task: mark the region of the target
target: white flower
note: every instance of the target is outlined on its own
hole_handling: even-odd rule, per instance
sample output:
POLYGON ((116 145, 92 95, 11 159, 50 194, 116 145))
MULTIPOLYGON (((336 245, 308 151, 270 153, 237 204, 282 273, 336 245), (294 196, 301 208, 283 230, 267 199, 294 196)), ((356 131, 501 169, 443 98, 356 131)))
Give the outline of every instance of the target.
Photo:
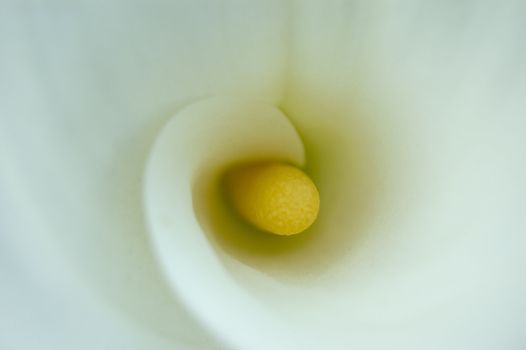
POLYGON ((525 279, 526 141, 526 73, 524 69, 526 8, 519 1, 304 1, 179 1, 35 2, 0 2, 0 349, 337 349, 522 349, 526 343, 523 327, 526 322, 525 279), (230 95, 280 107, 298 130, 305 147, 306 162, 322 194, 322 211, 311 235, 290 246, 282 242, 216 241, 195 229, 196 240, 183 240, 197 249, 173 247, 173 260, 164 249, 157 263, 142 207, 143 178, 150 150, 164 124, 180 109, 207 96, 230 95))

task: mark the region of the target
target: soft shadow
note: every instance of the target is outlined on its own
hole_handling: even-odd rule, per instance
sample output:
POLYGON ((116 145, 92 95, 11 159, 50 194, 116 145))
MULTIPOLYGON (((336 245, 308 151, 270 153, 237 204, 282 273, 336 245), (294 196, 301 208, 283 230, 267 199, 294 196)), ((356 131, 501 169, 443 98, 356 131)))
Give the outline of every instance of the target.
MULTIPOLYGON (((238 262, 282 282, 293 283, 308 283, 316 280, 330 271, 332 266, 343 257, 354 253, 358 248, 375 216, 375 203, 381 202, 382 191, 383 161, 378 155, 386 154, 380 137, 369 122, 370 113, 381 113, 363 108, 357 101, 324 99, 320 91, 301 89, 296 96, 289 96, 281 108, 294 123, 302 138, 306 149, 307 160, 306 171, 318 186, 321 198, 320 214, 316 222, 304 233, 289 237, 274 236, 260 231, 247 224, 237 216, 229 206, 222 189, 222 177, 229 164, 219 168, 202 168, 193 185, 194 210, 199 221, 210 242, 221 252, 238 262)), ((236 266, 228 259, 224 259, 226 267, 235 272, 236 266)))

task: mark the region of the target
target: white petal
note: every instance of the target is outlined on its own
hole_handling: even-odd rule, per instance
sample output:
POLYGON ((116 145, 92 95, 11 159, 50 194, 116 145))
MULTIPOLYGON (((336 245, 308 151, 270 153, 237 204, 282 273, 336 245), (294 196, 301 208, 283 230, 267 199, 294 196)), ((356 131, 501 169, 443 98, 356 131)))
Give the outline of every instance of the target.
MULTIPOLYGON (((317 228, 329 234, 277 259, 249 260, 254 270, 230 269, 233 279, 278 319, 303 330, 303 339, 291 332, 289 341, 310 342, 312 347, 403 348, 474 349, 515 348, 524 343, 524 246, 525 171, 524 154, 526 76, 523 61, 524 6, 517 2, 305 2, 293 9, 288 34, 293 45, 290 54, 283 47, 284 15, 271 5, 223 7, 220 3, 195 2, 132 6, 127 2, 64 5, 57 1, 46 7, 25 2, 4 6, 0 12, 0 113, 2 286, 2 310, 8 310, 9 320, 0 315, 2 329, 10 329, 7 348, 33 346, 95 348, 94 334, 108 334, 113 348, 168 348, 172 342, 206 348, 210 340, 196 341, 204 332, 180 326, 191 320, 172 302, 168 288, 164 288, 148 249, 139 206, 140 175, 147 150, 162 122, 186 101, 218 92, 241 93, 275 103, 281 94, 284 81, 287 85, 281 105, 304 135, 309 165, 327 198, 339 205, 324 210, 317 228), (71 324, 70 339, 51 336, 71 324), (20 330, 33 329, 35 341, 20 330), (119 319, 124 314, 136 328, 119 319), (47 313, 58 309, 51 321, 47 313)), ((269 344, 274 327, 262 322, 250 341, 235 333, 223 334, 235 343, 269 344)), ((249 319, 258 309, 240 310, 235 315, 249 319)), ((233 309, 225 303, 225 315, 233 309)))
MULTIPOLYGON (((156 142, 149 160, 145 180, 145 209, 151 234, 161 263, 174 289, 188 305, 194 311, 222 337, 243 348, 267 348, 275 346, 275 342, 289 347, 292 330, 289 325, 283 324, 257 302, 250 293, 238 287, 230 272, 247 273, 251 281, 259 279, 265 281, 265 276, 252 276, 255 272, 228 251, 239 247, 255 254, 265 242, 266 235, 251 231, 226 211, 220 191, 221 176, 228 166, 236 163, 261 159, 285 161, 302 167, 304 161, 304 152, 301 140, 289 120, 276 108, 257 101, 247 101, 234 98, 213 98, 196 103, 177 113, 163 130, 156 142), (252 246, 239 246, 235 239, 252 240, 252 246)), ((279 238, 275 238, 269 245, 279 245, 279 238)), ((242 278, 242 284, 248 283, 247 278, 242 278)))
MULTIPOLYGON (((525 7, 517 2, 400 2, 312 2, 296 8, 288 89, 281 105, 304 137, 307 159, 324 202, 316 228, 320 237, 279 261, 284 268, 279 273, 267 264, 257 268, 282 284, 279 288, 262 288, 255 294, 268 309, 279 310, 279 319, 302 329, 312 348, 363 349, 467 349, 520 348, 526 341, 522 326, 526 324, 525 279, 526 256, 521 252, 526 243, 526 159, 523 152, 526 148, 526 72, 524 62, 525 7)), ((249 279, 243 287, 253 290, 249 279)))
POLYGON ((175 299, 158 271, 146 234, 141 206, 141 181, 147 152, 159 128, 182 105, 201 96, 223 92, 257 95, 261 100, 274 101, 280 93, 283 43, 280 37, 283 19, 278 2, 250 5, 202 1, 139 3, 120 1, 92 3, 52 1, 45 4, 29 1, 0 3, 0 187, 2 267, 0 277, 1 290, 0 307, 1 348, 69 348, 82 349, 105 348, 119 349, 208 348, 214 342, 175 299))

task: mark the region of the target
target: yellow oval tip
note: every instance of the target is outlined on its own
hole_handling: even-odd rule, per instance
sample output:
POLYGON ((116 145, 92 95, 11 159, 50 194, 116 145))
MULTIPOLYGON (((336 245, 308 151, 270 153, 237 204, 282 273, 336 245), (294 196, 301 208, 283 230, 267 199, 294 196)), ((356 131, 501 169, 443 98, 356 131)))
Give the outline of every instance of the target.
POLYGON ((261 230, 280 235, 290 235, 301 233, 313 224, 318 215, 320 204, 319 193, 314 183, 302 170, 290 165, 279 163, 256 163, 235 168, 227 173, 225 182, 228 195, 233 206, 243 218, 261 230))

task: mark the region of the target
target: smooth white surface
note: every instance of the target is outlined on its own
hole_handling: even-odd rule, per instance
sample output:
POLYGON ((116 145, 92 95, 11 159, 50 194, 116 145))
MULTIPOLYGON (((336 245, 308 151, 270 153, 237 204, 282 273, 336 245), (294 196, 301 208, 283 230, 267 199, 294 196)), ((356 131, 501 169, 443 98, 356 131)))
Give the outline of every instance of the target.
POLYGON ((282 10, 271 2, 256 5, 199 1, 172 2, 86 1, 0 1, 0 243, 1 249, 0 286, 0 317, 0 348, 5 349, 164 349, 214 349, 222 347, 185 310, 166 284, 153 257, 143 219, 141 196, 142 177, 148 152, 158 131, 171 115, 188 102, 206 95, 224 93, 257 95, 261 99, 273 101, 279 93, 277 61, 281 59, 283 45, 279 35, 282 10))
MULTIPOLYGON (((168 349, 177 348, 214 349, 222 345, 211 333, 236 344, 255 349, 273 327, 263 322, 247 336, 225 328, 258 316, 260 310, 302 330, 304 339, 291 332, 289 342, 307 342, 314 347, 376 349, 523 349, 526 342, 523 330, 526 323, 525 284, 526 132, 525 5, 520 1, 412 1, 210 2, 206 1, 130 2, 0 1, 0 274, 0 347, 8 349, 168 349), (147 154, 159 130, 172 114, 190 102, 215 94, 241 95, 281 106, 298 128, 305 144, 307 167, 330 202, 318 226, 321 239, 307 240, 289 255, 285 246, 274 260, 268 254, 248 255, 222 244, 208 251, 231 258, 215 261, 225 284, 209 286, 247 296, 258 308, 234 308, 230 302, 233 295, 215 295, 221 300, 208 312, 194 300, 180 298, 165 284, 152 253, 142 217, 141 184, 147 154), (184 310, 186 301, 195 304, 191 314, 184 310), (218 326, 220 316, 233 322, 218 326)), ((272 343, 288 336, 283 335, 263 340, 272 343)))
MULTIPOLYGON (((239 162, 263 159, 282 161, 301 167, 304 163, 304 150, 299 136, 288 119, 275 107, 256 101, 216 97, 190 105, 175 115, 159 135, 149 158, 145 176, 144 195, 144 207, 154 246, 166 274, 174 289, 192 310, 226 340, 242 348, 265 349, 275 347, 276 343, 285 348, 289 348, 297 343, 301 333, 294 327, 283 322, 271 312, 263 307, 249 293, 238 287, 219 259, 228 259, 224 263, 239 268, 218 246, 214 251, 215 238, 206 236, 207 216, 212 215, 206 208, 200 209, 195 207, 200 200, 207 200, 209 183, 221 181, 221 176, 228 166, 239 162), (197 187, 205 187, 200 199, 197 187), (195 214, 201 210, 201 221, 195 214)), ((208 230, 216 229, 213 225, 208 230)))

